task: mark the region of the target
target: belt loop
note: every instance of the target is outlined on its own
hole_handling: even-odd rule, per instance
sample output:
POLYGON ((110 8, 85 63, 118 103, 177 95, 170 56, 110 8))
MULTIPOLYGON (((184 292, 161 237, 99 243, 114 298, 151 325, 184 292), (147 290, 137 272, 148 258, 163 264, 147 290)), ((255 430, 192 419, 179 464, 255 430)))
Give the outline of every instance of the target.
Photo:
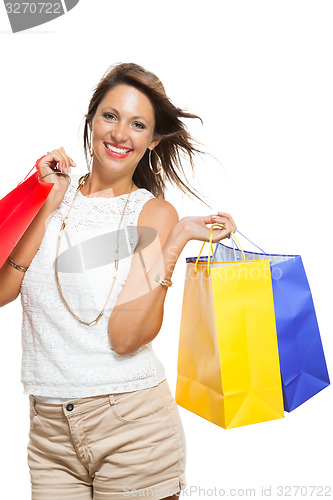
POLYGON ((109 394, 109 401, 111 406, 114 405, 115 405, 115 399, 113 394, 109 394))

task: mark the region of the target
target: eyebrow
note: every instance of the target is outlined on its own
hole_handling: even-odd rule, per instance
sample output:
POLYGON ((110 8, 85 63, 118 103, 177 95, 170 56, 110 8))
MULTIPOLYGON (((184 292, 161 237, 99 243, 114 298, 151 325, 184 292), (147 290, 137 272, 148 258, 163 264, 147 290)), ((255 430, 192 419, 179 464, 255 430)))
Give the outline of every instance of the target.
MULTIPOLYGON (((145 121, 150 125, 150 123, 148 119, 144 117, 140 116, 133 116, 132 119, 139 119, 145 121)), ((102 109, 104 110, 108 109, 113 111, 114 112, 119 115, 119 113, 115 108, 108 106, 102 109)))

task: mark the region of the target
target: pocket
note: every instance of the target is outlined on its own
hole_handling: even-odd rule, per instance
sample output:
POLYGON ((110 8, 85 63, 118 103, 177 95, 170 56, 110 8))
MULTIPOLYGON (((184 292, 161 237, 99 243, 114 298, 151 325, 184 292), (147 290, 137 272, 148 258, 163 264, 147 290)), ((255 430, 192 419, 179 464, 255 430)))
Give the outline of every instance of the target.
POLYGON ((136 391, 118 394, 114 394, 112 407, 113 413, 118 419, 124 423, 134 423, 147 421, 155 417, 168 411, 168 401, 161 387, 161 383, 153 387, 136 391))

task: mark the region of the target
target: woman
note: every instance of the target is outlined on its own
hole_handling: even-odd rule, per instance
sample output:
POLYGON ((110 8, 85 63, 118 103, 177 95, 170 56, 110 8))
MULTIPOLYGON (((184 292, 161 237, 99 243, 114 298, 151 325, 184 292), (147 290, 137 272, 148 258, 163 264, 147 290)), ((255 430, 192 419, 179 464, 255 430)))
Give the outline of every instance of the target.
POLYGON ((30 426, 28 454, 33 500, 70 499, 119 500, 125 496, 142 496, 142 492, 156 499, 175 499, 185 487, 186 441, 178 409, 167 382, 163 366, 154 354, 151 344, 162 326, 164 301, 178 257, 189 240, 209 241, 210 230, 207 226, 217 222, 225 228, 214 229, 213 243, 228 237, 237 229, 231 215, 222 213, 179 219, 176 208, 164 199, 165 180, 172 181, 183 190, 195 194, 178 177, 177 170, 181 169, 179 152, 186 152, 192 165, 192 156, 196 149, 180 118, 200 118, 178 108, 169 101, 160 79, 137 64, 116 64, 102 79, 94 91, 86 117, 84 132, 85 155, 91 159, 86 176, 71 173, 75 164, 62 147, 51 151, 37 163, 43 182, 55 183, 48 198, 0 271, 0 304, 4 305, 20 295, 23 309, 22 336, 22 381, 30 402, 30 426))

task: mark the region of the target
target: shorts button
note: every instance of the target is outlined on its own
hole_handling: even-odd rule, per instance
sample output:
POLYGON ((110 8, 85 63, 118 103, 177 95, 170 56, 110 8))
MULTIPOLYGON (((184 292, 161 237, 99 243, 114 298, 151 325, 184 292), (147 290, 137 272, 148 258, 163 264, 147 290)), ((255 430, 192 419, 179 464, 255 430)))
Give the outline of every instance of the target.
POLYGON ((68 411, 72 411, 74 409, 74 405, 72 404, 68 404, 66 407, 66 408, 68 411))

